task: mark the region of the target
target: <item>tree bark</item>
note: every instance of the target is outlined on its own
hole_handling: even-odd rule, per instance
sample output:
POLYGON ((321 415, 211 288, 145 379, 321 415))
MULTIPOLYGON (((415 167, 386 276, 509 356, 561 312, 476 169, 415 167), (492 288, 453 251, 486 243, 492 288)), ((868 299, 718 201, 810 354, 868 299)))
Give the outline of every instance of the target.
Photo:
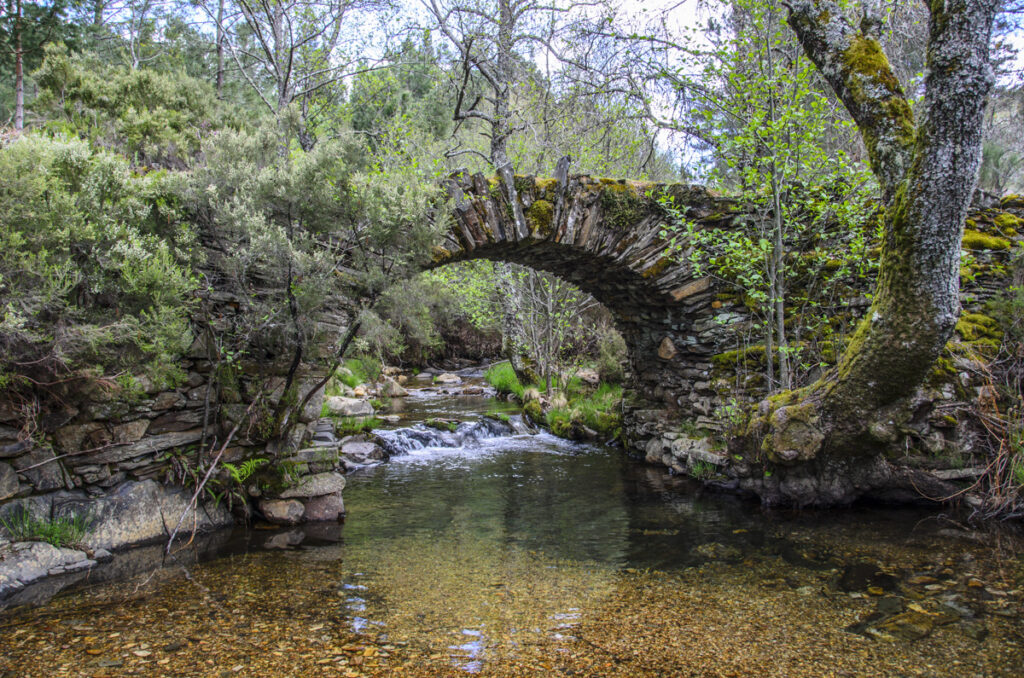
POLYGON ((959 314, 959 253, 962 231, 980 165, 984 103, 994 79, 989 59, 989 44, 997 0, 933 0, 930 4, 929 46, 921 122, 915 124, 909 103, 873 32, 876 23, 864 20, 855 29, 839 3, 829 0, 791 1, 789 21, 804 48, 856 122, 867 147, 872 169, 881 184, 886 213, 879 277, 873 302, 834 372, 805 389, 762 403, 742 443, 759 457, 780 466, 782 480, 746 484, 772 501, 800 503, 840 503, 894 481, 895 472, 882 462, 881 453, 896 440, 900 406, 924 381, 951 335, 959 314))
POLYGON ((15 130, 20 132, 24 127, 24 72, 23 25, 23 11, 22 0, 16 0, 15 10, 14 35, 15 43, 14 47, 15 67, 15 99, 14 126, 15 130))

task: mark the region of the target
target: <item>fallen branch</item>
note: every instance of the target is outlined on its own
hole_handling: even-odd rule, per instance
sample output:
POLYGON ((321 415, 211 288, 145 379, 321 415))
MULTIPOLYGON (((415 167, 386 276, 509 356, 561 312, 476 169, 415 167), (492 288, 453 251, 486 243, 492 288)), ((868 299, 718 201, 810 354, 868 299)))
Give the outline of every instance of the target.
MULTIPOLYGON (((198 507, 198 498, 216 468, 218 463, 232 440, 240 428, 242 423, 247 420, 253 409, 260 400, 257 396, 253 401, 228 435, 220 448, 203 478, 197 486, 187 506, 180 516, 176 525, 170 536, 164 553, 169 555, 175 538, 189 512, 192 511, 195 519, 195 513, 198 507)), ((188 543, 194 539, 196 527, 194 522, 193 531, 188 543)))

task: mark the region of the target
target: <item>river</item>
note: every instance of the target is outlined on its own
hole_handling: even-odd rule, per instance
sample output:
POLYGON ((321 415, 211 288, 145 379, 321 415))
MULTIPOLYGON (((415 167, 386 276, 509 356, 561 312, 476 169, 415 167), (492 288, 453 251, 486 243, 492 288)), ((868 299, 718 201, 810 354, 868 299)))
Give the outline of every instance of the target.
MULTIPOLYGON (((345 524, 281 530, 239 530, 203 538, 172 561, 159 564, 156 548, 123 555, 105 571, 38 605, 0 611, 0 675, 5 676, 360 676, 543 676, 806 676, 837 675, 1024 676, 1024 625, 1021 620, 1024 562, 1020 541, 997 531, 975 532, 931 510, 866 508, 829 512, 769 512, 738 498, 703 492, 697 484, 630 460, 619 449, 573 443, 542 433, 482 438, 461 446, 414 449, 347 479, 345 524)), ((508 407, 482 396, 449 396, 436 390, 413 392, 393 430, 436 415, 478 420, 479 413, 508 407)))

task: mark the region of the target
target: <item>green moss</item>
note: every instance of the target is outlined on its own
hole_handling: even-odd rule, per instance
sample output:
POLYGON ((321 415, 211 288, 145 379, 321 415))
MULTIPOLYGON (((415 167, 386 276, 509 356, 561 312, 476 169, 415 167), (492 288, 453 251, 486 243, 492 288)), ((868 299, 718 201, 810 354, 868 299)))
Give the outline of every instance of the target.
POLYGON ((1005 236, 1011 237, 1016 235, 1022 226, 1022 220, 1014 215, 1009 213, 999 213, 994 219, 994 224, 1002 233, 1005 236))
POLYGON ((714 367, 719 370, 734 370, 738 367, 749 369, 762 369, 766 364, 766 353, 764 345, 754 345, 741 349, 725 352, 712 356, 711 360, 714 367))
POLYGON ((553 207, 552 203, 546 200, 535 200, 525 214, 531 234, 547 237, 552 231, 553 207))
POLYGON ((555 192, 558 186, 558 180, 554 178, 537 178, 535 181, 535 187, 538 196, 542 196, 545 200, 552 201, 555 199, 555 192))
POLYGON ((990 235, 974 230, 965 230, 962 242, 962 248, 970 250, 1005 250, 1010 249, 1012 245, 1011 241, 1006 238, 990 235))
POLYGON ((975 219, 968 218, 965 222, 966 229, 973 230, 977 230, 977 223, 975 219))
POLYGON ((431 258, 434 263, 441 263, 450 259, 452 255, 450 251, 440 246, 434 246, 431 251, 431 258))
POLYGON ((657 261, 657 262, 642 273, 642 278, 649 278, 659 276, 668 266, 672 260, 670 257, 663 257, 657 261))
POLYGON ((428 427, 443 431, 455 432, 458 428, 459 422, 452 420, 433 418, 425 420, 424 425, 428 427))
POLYGON ((856 35, 843 55, 843 62, 850 74, 856 74, 877 82, 883 85, 892 92, 899 91, 899 83, 893 74, 889 63, 878 41, 872 38, 861 35, 856 35))
POLYGON ((538 425, 546 423, 544 413, 539 401, 535 400, 531 400, 524 405, 523 410, 524 414, 533 422, 538 425))
POLYGON ((601 187, 600 202, 605 222, 614 229, 625 230, 630 228, 651 213, 651 205, 645 198, 639 195, 630 187, 626 185, 612 183, 601 187))
POLYGON ((956 331, 964 341, 973 343, 988 340, 997 342, 1003 338, 1003 332, 995 319, 979 313, 963 313, 956 324, 956 331))
POLYGON ((1011 194, 1002 198, 999 205, 1004 208, 1012 208, 1016 207, 1019 208, 1024 207, 1024 196, 1017 194, 1011 194))
POLYGON ((946 354, 939 357, 934 367, 926 380, 926 384, 930 387, 935 388, 939 388, 946 384, 953 383, 958 381, 958 373, 951 359, 946 354))

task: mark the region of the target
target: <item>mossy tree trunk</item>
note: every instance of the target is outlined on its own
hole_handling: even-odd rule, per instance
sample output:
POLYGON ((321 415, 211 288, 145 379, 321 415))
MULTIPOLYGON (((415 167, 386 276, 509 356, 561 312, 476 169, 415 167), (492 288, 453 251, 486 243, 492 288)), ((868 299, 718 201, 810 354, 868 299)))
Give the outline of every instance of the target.
POLYGON ((795 0, 789 4, 789 22, 803 47, 854 119, 866 144, 872 168, 881 185, 886 212, 879 277, 873 303, 834 372, 804 390, 764 401, 739 444, 759 458, 780 466, 772 481, 747 479, 747 485, 768 501, 824 504, 845 502, 879 487, 922 481, 901 477, 882 460, 881 452, 894 441, 900 406, 926 378, 953 331, 959 312, 959 253, 962 230, 980 166, 983 113, 986 97, 994 79, 989 59, 989 42, 998 4, 996 0, 930 0, 930 19, 924 99, 918 122, 877 38, 878 21, 866 14, 856 27, 837 1, 795 0))

